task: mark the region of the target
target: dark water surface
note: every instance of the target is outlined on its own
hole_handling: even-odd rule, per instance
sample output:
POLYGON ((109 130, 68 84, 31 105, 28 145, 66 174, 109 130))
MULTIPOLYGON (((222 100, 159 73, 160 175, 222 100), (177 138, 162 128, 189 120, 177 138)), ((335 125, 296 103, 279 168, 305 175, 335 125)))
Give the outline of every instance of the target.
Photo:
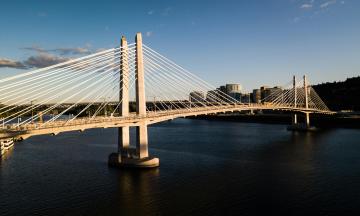
POLYGON ((352 129, 335 129, 319 131, 314 133, 297 133, 286 131, 286 125, 261 124, 181 119, 156 125, 149 128, 150 154, 160 158, 160 168, 140 171, 114 169, 107 166, 108 155, 116 150, 117 129, 102 129, 90 130, 83 133, 66 133, 55 136, 37 136, 16 144, 13 150, 2 159, 0 167, 0 215, 169 215, 252 215, 256 214, 269 215, 302 215, 306 214, 327 215, 360 215, 360 130, 352 129))

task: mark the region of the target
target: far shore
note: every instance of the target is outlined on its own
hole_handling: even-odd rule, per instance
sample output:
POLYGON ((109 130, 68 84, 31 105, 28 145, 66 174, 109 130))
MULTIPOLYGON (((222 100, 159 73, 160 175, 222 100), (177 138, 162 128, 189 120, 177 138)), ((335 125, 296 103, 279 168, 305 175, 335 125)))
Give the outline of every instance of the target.
MULTIPOLYGON (((275 124, 291 124, 293 114, 289 113, 257 113, 253 114, 249 113, 227 113, 223 114, 211 115, 206 115, 191 117, 192 119, 207 120, 229 121, 242 122, 264 123, 275 124)), ((345 114, 326 115, 314 114, 310 115, 310 125, 321 128, 360 128, 360 113, 347 113, 345 114)), ((297 113, 298 122, 304 122, 304 114, 300 113, 297 113)))

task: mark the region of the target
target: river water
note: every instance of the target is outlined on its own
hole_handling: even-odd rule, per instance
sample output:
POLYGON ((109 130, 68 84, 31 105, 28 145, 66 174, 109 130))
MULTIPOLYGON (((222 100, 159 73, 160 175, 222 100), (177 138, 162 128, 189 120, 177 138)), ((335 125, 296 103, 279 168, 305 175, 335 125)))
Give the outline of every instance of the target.
POLYGON ((302 215, 306 214, 331 215, 360 214, 360 129, 330 129, 309 133, 288 132, 285 125, 181 119, 154 125, 149 128, 150 155, 160 157, 160 168, 148 170, 125 170, 107 167, 107 156, 116 150, 117 129, 98 129, 60 134, 56 136, 43 136, 33 137, 16 144, 13 149, 2 158, 0 168, 0 215, 186 215, 302 215))

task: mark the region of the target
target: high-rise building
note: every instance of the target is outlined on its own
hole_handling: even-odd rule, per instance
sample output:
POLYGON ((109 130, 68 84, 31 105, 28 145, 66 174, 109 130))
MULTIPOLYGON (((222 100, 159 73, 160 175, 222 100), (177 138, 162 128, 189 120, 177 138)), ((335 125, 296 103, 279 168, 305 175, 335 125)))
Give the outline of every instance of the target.
POLYGON ((261 85, 260 90, 261 101, 264 102, 264 99, 268 97, 269 95, 269 90, 267 90, 271 87, 267 86, 262 86, 261 85))
POLYGON ((241 100, 241 92, 242 88, 240 84, 226 84, 225 89, 226 87, 226 94, 227 94, 232 97, 239 101, 241 100))
POLYGON ((241 100, 240 98, 241 103, 250 103, 251 101, 251 97, 250 93, 244 93, 246 94, 241 94, 241 100))
POLYGON ((216 89, 219 90, 224 93, 228 93, 226 91, 226 86, 221 86, 218 88, 216 89))
POLYGON ((272 101, 277 98, 273 98, 276 97, 277 97, 279 92, 280 94, 283 90, 282 87, 278 86, 271 88, 267 86, 263 86, 260 88, 261 100, 263 102, 267 102, 272 101))
POLYGON ((241 93, 242 88, 240 84, 226 84, 226 93, 230 94, 231 93, 241 93))
POLYGON ((204 102, 205 100, 205 96, 204 92, 200 91, 192 91, 194 92, 190 92, 189 96, 189 100, 192 102, 204 102))
POLYGON ((221 90, 210 90, 212 91, 208 91, 206 97, 206 101, 209 102, 219 102, 223 100, 223 96, 224 97, 222 92, 219 91, 221 90))
POLYGON ((261 93, 260 89, 254 89, 252 95, 252 102, 255 103, 260 103, 261 99, 261 93))

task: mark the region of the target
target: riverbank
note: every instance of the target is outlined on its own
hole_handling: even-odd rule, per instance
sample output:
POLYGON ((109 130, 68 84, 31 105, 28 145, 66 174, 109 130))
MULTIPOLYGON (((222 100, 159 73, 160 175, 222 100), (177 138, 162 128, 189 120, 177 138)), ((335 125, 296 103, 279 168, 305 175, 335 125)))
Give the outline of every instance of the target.
MULTIPOLYGON (((208 115, 192 117, 192 119, 209 120, 231 121, 238 122, 266 123, 271 124, 291 124, 293 114, 289 113, 277 113, 253 114, 232 113, 228 114, 208 115)), ((342 115, 338 114, 334 115, 329 115, 311 114, 310 117, 310 124, 317 127, 322 128, 360 128, 360 117, 357 115, 342 115)), ((298 122, 304 122, 304 114, 297 113, 298 122)))

